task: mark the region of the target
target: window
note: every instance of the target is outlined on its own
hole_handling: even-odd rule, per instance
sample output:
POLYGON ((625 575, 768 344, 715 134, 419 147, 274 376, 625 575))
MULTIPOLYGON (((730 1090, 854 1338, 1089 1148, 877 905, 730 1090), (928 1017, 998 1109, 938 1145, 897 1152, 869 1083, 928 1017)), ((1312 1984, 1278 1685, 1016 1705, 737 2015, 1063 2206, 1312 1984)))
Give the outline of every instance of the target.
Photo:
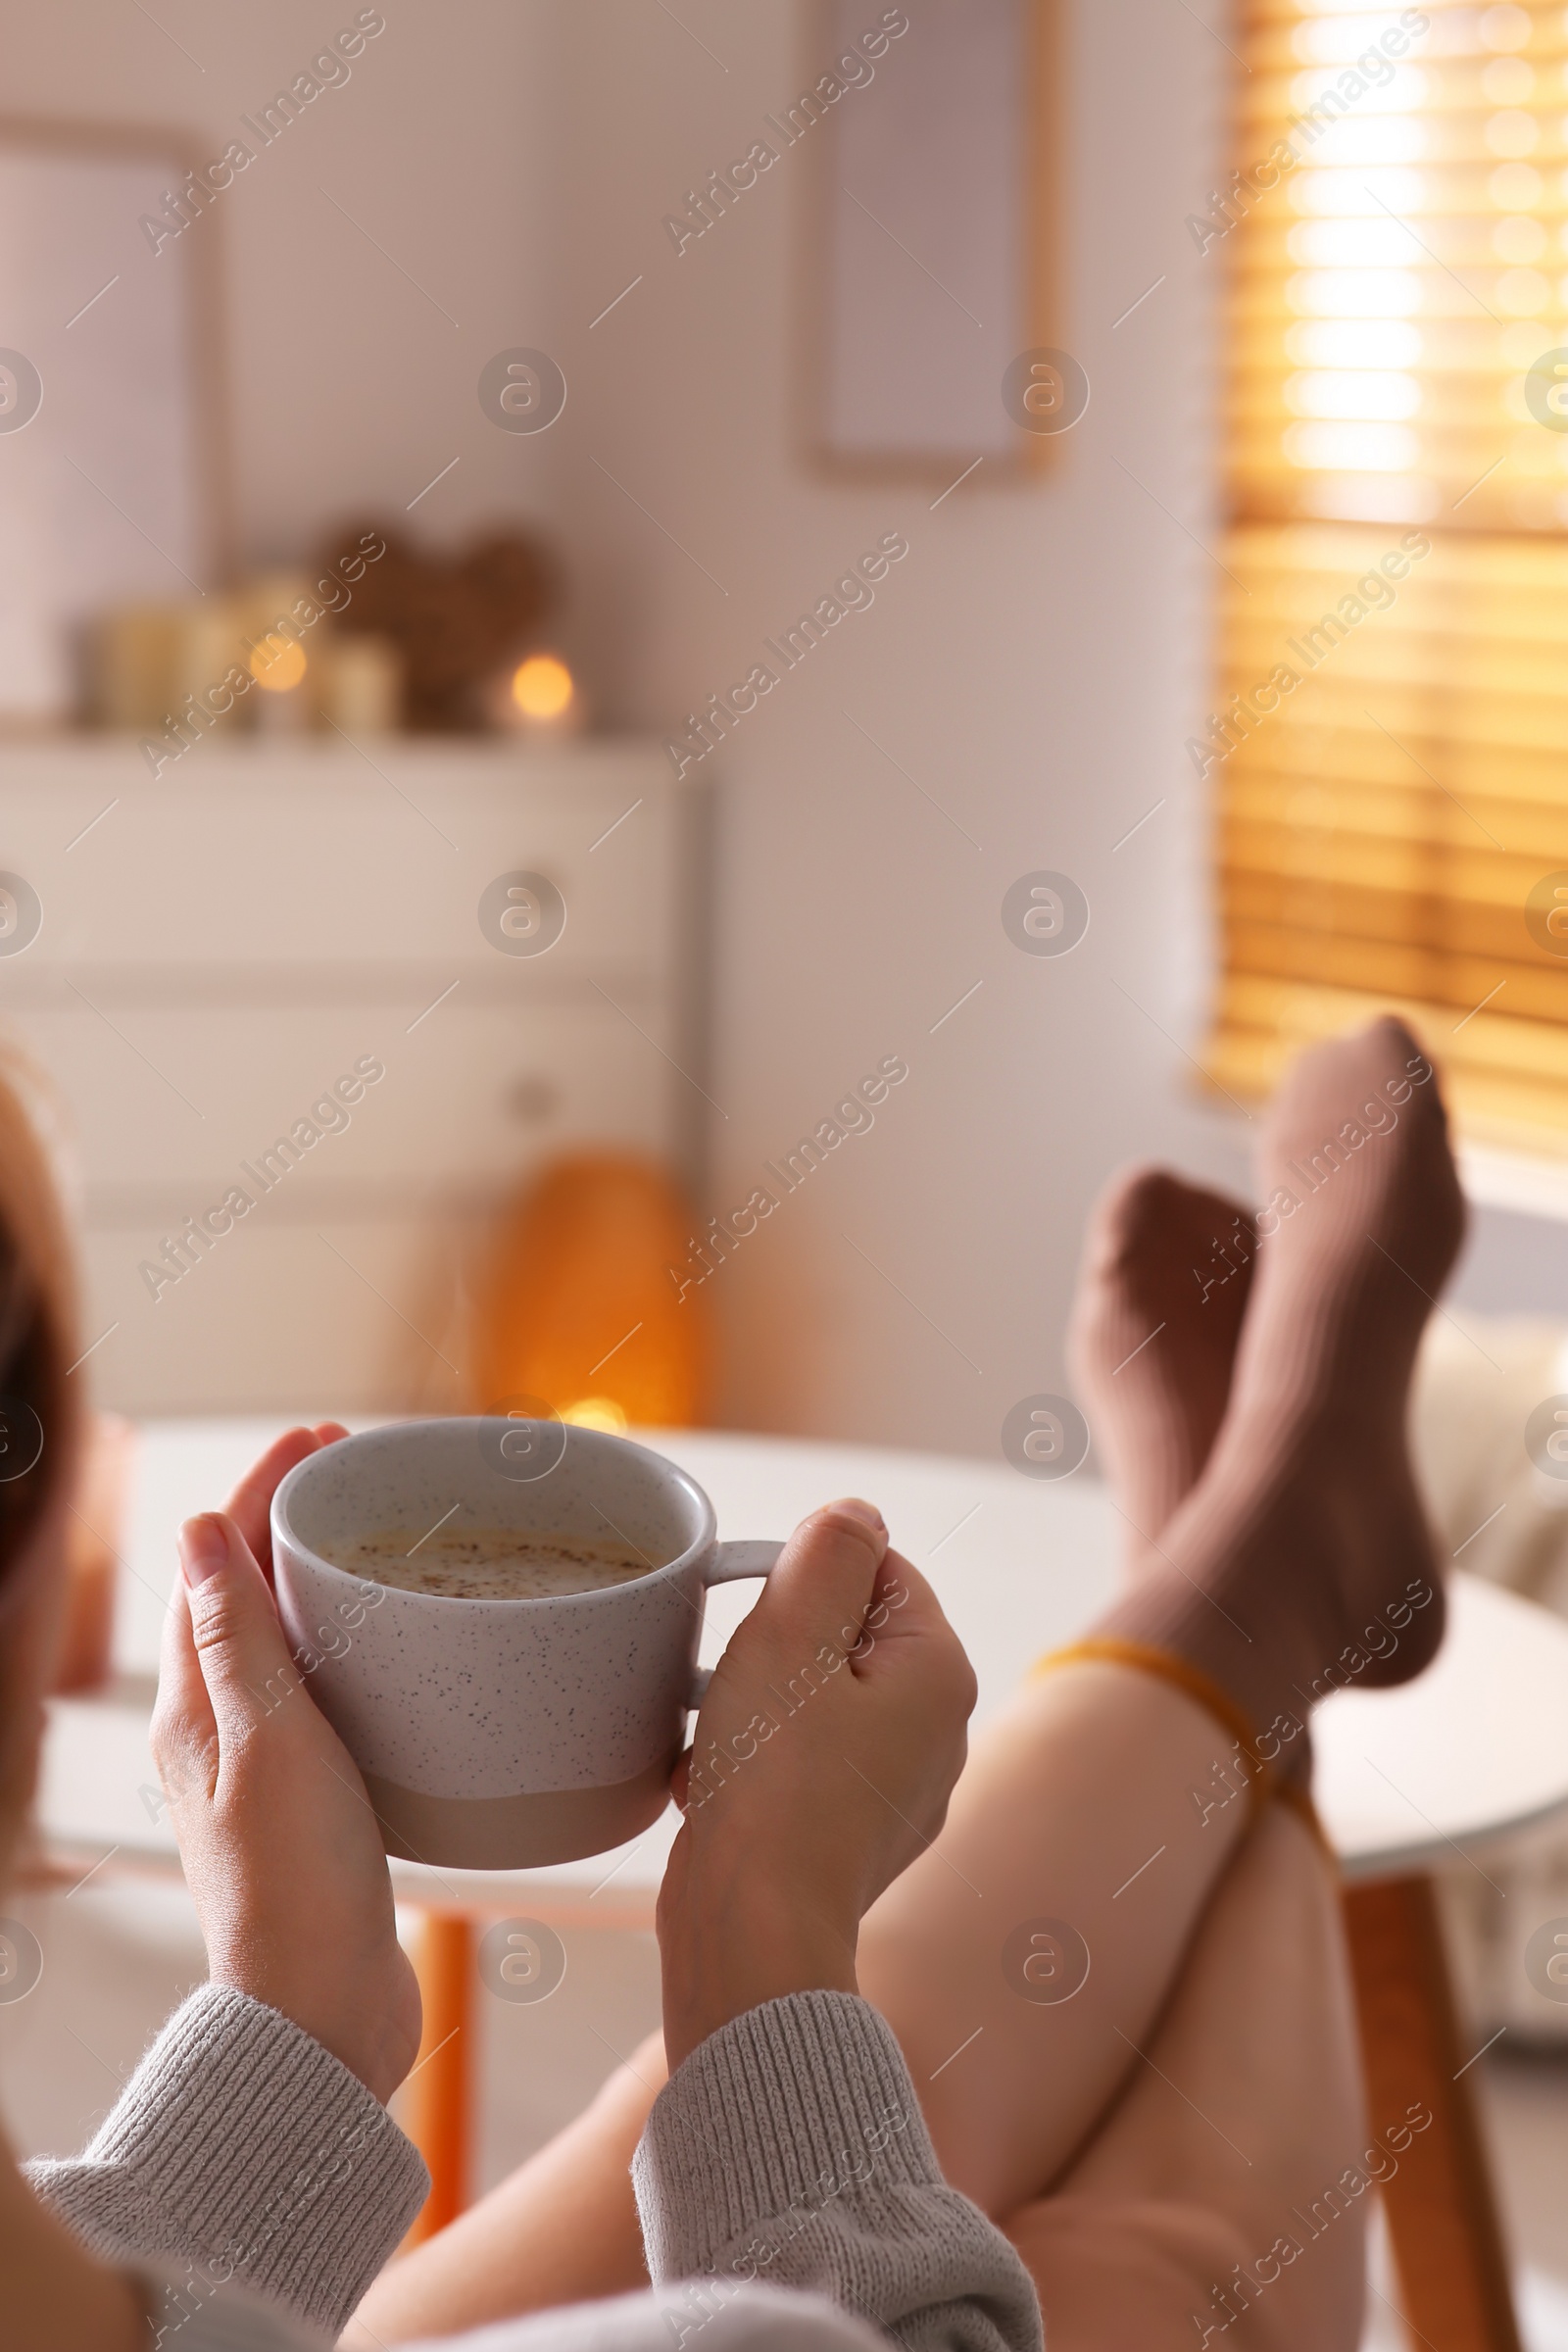
POLYGON ((1239 168, 1188 225, 1214 265, 1231 267, 1230 524, 1225 541, 1221 703, 1188 753, 1217 794, 1224 968, 1208 1068, 1237 1097, 1266 1091, 1295 1049, 1392 1002, 1410 1013, 1441 1063, 1463 1130, 1491 1143, 1568 1153, 1568 12, 1562 7, 1427 5, 1401 12, 1300 0, 1247 0, 1239 168))

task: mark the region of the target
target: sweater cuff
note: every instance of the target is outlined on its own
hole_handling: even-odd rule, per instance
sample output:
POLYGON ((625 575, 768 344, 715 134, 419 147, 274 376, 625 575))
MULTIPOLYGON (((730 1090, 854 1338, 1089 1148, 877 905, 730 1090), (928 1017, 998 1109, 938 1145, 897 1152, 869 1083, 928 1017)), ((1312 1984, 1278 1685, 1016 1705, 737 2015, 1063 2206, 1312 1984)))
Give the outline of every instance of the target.
POLYGON ((846 2192, 874 2181, 876 2189, 942 2186, 942 2179, 899 2045, 882 2017, 856 1994, 814 1990, 767 2002, 721 2027, 687 2057, 657 2099, 633 2165, 651 2277, 657 2281, 706 2274, 761 2220, 795 2216, 803 2225, 846 2192))
POLYGON ((191 1996, 159 2034, 84 2157, 29 2165, 31 2183, 64 2223, 101 2255, 179 2258, 213 2287, 232 2280, 335 2336, 405 2232, 428 2193, 428 2176, 416 2151, 359 2079, 293 2022, 236 1989, 208 1984, 191 1996))
POLYGON ((138 2263, 124 2268, 145 2308, 147 2352, 333 2352, 334 2338, 282 2314, 275 2305, 228 2287, 217 2287, 197 2278, 188 2263, 182 2270, 138 2263))

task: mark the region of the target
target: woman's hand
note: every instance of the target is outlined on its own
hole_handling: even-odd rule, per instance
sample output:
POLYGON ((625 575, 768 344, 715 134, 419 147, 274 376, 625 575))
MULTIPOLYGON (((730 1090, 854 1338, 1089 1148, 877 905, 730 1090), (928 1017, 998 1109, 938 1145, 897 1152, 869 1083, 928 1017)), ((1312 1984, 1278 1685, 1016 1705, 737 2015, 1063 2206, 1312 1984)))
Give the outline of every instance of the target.
POLYGON ((270 1586, 270 1507, 274 1490, 294 1464, 348 1433, 330 1424, 290 1432, 270 1447, 230 1497, 226 1512, 190 1519, 179 1532, 182 1581, 167 1616, 152 1743, 208 1951, 211 1981, 235 1987, 286 2015, 342 2061, 377 2098, 385 2101, 410 2069, 420 2037, 420 2003, 415 1975, 398 1942, 382 1838, 358 1770, 313 1700, 278 1621, 270 1586))
POLYGON ((856 1989, 855 1955, 859 1920, 879 1893, 937 1835, 965 1753, 965 1725, 976 1695, 972 1668, 923 1578, 887 1547, 887 1530, 873 1506, 854 1500, 827 1506, 801 1525, 714 1673, 676 1789, 686 1808, 659 1902, 665 2039, 671 2071, 710 2032, 755 2005, 797 1989, 856 1989))

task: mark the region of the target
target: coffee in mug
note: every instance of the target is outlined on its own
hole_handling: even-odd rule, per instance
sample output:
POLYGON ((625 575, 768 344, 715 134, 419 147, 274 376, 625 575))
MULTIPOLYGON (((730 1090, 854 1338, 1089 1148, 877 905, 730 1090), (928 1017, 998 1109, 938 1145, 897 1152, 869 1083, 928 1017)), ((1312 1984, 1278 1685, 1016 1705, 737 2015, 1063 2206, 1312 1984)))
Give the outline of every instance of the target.
POLYGON ((484 1416, 385 1425, 317 1450, 280 1482, 270 1511, 278 1613, 307 1687, 360 1768, 389 1854, 449 1867, 513 1868, 550 1864, 602 1852, 639 1835, 663 1810, 688 1713, 701 1699, 697 1653, 708 1586, 769 1573, 782 1546, 774 1543, 718 1543, 711 1501, 676 1464, 625 1439, 557 1421, 484 1416))
POLYGON ((556 1534, 524 1535, 497 1527, 463 1528, 455 1524, 432 1533, 405 1526, 324 1544, 322 1556, 349 1575, 385 1587, 460 1599, 533 1599, 589 1592, 635 1579, 663 1564, 616 1543, 604 1544, 556 1534))

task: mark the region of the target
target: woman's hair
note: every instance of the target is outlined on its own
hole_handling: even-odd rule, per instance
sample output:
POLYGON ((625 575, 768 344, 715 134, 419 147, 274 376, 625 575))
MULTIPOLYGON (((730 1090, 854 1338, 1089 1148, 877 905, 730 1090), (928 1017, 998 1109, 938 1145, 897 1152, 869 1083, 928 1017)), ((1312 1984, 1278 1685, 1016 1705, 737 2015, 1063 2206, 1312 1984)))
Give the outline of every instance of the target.
POLYGON ((0 1047, 0 1439, 6 1450, 0 1454, 0 1889, 9 1877, 33 1795, 37 1766, 41 1696, 48 1681, 62 1592, 47 1589, 64 1560, 64 1512, 74 1484, 84 1412, 70 1376, 78 1354, 73 1255, 54 1173, 42 1137, 48 1096, 41 1082, 17 1055, 0 1047))
POLYGON ((15 1053, 0 1048, 0 1613, 10 1605, 20 1560, 45 1506, 74 1475, 83 1412, 70 1376, 78 1352, 74 1258, 50 1157, 41 1136, 44 1097, 40 1080, 15 1053))

